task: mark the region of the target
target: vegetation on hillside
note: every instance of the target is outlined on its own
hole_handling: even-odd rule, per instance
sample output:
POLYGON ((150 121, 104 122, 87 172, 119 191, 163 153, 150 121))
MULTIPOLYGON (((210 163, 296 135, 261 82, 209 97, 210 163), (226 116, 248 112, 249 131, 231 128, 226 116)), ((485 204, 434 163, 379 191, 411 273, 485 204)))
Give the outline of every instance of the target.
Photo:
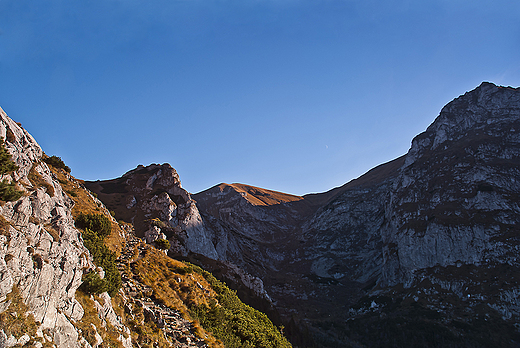
POLYGON ((7 298, 6 300, 9 304, 8 309, 0 314, 0 322, 2 325, 2 329, 7 336, 12 335, 18 339, 25 333, 29 333, 34 336, 37 329, 37 325, 32 314, 27 312, 28 308, 23 301, 20 292, 16 286, 14 286, 11 292, 7 294, 7 298))
MULTIPOLYGON (((343 342, 354 342, 367 348, 384 347, 392 348, 407 347, 467 348, 502 347, 512 347, 516 345, 512 342, 520 342, 520 335, 512 324, 503 320, 498 312, 485 305, 472 308, 480 314, 472 318, 468 313, 466 306, 459 308, 452 306, 449 316, 429 307, 422 298, 414 299, 409 297, 402 298, 394 293, 392 296, 366 296, 360 299, 350 310, 360 313, 345 321, 332 320, 325 320, 315 324, 324 332, 334 330, 336 338, 343 342)), ((459 302, 458 298, 450 298, 448 294, 444 292, 442 300, 446 307, 450 306, 459 302)), ((329 336, 329 342, 325 339, 320 341, 320 347, 338 347, 337 341, 332 341, 329 336)), ((434 297, 434 294, 429 294, 425 297, 434 297)))
MULTIPOLYGON (((110 213, 93 196, 90 192, 83 187, 82 181, 76 179, 64 171, 51 166, 50 169, 57 178, 63 189, 70 197, 74 202, 72 213, 75 218, 82 214, 102 214, 108 217, 110 213)), ((125 242, 123 237, 124 233, 122 231, 120 226, 115 222, 111 220, 111 232, 104 240, 105 245, 118 256, 125 242)))
POLYGON ((0 182, 0 200, 5 201, 15 201, 19 199, 23 194, 24 193, 16 188, 16 184, 13 182, 9 182, 5 179, 0 182))
MULTIPOLYGON (((231 290, 200 268, 171 259, 162 252, 150 246, 145 256, 127 267, 144 283, 153 289, 153 298, 171 308, 179 310, 185 318, 193 322, 196 334, 204 339, 211 348, 238 347, 290 347, 289 343, 265 315, 242 303, 231 290), (201 318, 202 326, 196 318, 201 318)), ((84 283, 76 295, 85 310, 85 317, 75 325, 82 329, 83 335, 88 341, 93 343, 94 338, 91 324, 94 324, 107 344, 116 346, 120 345, 113 338, 110 327, 101 328, 91 299, 88 295, 107 291, 113 295, 114 310, 122 317, 132 332, 132 337, 144 347, 151 346, 155 343, 159 347, 169 347, 161 331, 151 320, 139 320, 144 314, 141 308, 134 308, 131 316, 127 316, 122 306, 123 301, 117 290, 121 285, 121 279, 115 264, 116 256, 122 248, 123 243, 121 227, 109 219, 109 211, 83 187, 82 183, 71 176, 66 171, 51 165, 50 168, 60 183, 63 189, 75 203, 73 211, 77 227, 82 229, 84 243, 93 256, 95 265, 103 267, 106 277, 101 280, 97 272, 91 272, 84 276, 84 283)), ((165 248, 168 244, 159 241, 157 246, 165 248)))
POLYGON ((56 168, 65 170, 68 173, 72 172, 71 171, 71 169, 66 165, 60 157, 54 155, 44 159, 43 161, 49 165, 50 165, 56 168))
POLYGON ((38 165, 34 163, 30 170, 28 176, 28 178, 34 188, 43 187, 47 190, 46 191, 49 196, 53 197, 55 193, 54 187, 50 184, 37 172, 35 168, 38 165))
POLYGON ((18 166, 12 161, 11 154, 9 153, 5 147, 4 143, 4 139, 0 137, 0 174, 12 173, 18 169, 18 166))
POLYGON ((111 231, 111 224, 109 219, 105 216, 101 214, 80 214, 76 219, 77 227, 82 228, 83 232, 82 234, 85 247, 89 250, 93 257, 94 262, 98 267, 102 267, 105 273, 104 279, 101 279, 98 273, 94 271, 84 275, 82 289, 89 293, 101 293, 106 291, 112 296, 118 291, 121 286, 121 277, 117 268, 116 263, 117 257, 115 253, 108 249, 104 242, 105 237, 109 235, 111 231))
POLYGON ((171 259, 156 249, 150 248, 144 257, 133 263, 133 268, 143 283, 151 287, 154 291, 153 296, 169 307, 180 310, 189 318, 197 319, 202 327, 223 343, 228 348, 240 347, 273 348, 291 347, 291 345, 266 315, 240 301, 235 292, 219 281, 208 272, 196 266, 171 259))
MULTIPOLYGON (((5 201, 13 201, 17 200, 22 196, 23 192, 17 189, 15 182, 9 182, 6 178, 0 182, 0 200, 5 201)), ((17 170, 18 166, 12 161, 11 154, 7 150, 4 145, 4 139, 0 137, 0 175, 11 173, 17 170)))
POLYGON ((209 306, 205 304, 195 305, 190 308, 192 315, 198 319, 202 326, 224 342, 227 348, 274 348, 291 347, 291 345, 269 319, 267 315, 245 304, 236 296, 236 292, 231 290, 224 284, 218 280, 210 273, 196 266, 192 266, 194 271, 202 275, 208 282, 216 293, 216 298, 210 301, 209 306))
POLYGON ((163 250, 167 250, 170 249, 170 243, 168 240, 164 239, 158 239, 154 241, 155 246, 159 249, 163 250))
POLYGON ((98 312, 93 300, 94 299, 99 303, 103 303, 103 301, 95 295, 91 296, 81 291, 77 291, 75 297, 81 305, 84 310, 84 314, 81 320, 74 323, 76 327, 81 330, 81 335, 88 341, 90 345, 94 347, 97 344, 96 333, 100 335, 103 340, 101 347, 113 347, 124 348, 118 339, 121 333, 117 330, 108 322, 103 323, 99 317, 98 312))
POLYGON ((76 226, 85 230, 94 231, 99 238, 104 238, 111 234, 111 222, 107 217, 102 214, 88 214, 80 213, 75 220, 76 226))

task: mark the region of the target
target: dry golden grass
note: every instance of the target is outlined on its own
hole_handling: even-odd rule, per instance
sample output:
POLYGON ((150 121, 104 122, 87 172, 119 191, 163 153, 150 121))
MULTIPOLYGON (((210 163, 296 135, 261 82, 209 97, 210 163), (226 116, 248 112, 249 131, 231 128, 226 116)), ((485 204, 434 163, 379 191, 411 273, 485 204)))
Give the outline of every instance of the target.
POLYGON ((123 318, 124 323, 131 331, 132 341, 134 345, 147 348, 168 348, 172 346, 166 338, 163 332, 158 328, 154 322, 150 320, 146 320, 143 308, 138 306, 133 306, 131 314, 126 312, 122 309, 124 306, 124 302, 120 295, 113 297, 113 306, 116 314, 123 318))
POLYGON ((35 336, 38 324, 34 319, 33 315, 27 312, 28 308, 25 304, 17 287, 13 285, 12 291, 7 296, 6 301, 11 301, 8 309, 0 314, 0 329, 2 329, 7 336, 12 335, 17 339, 26 333, 32 336, 35 336))
POLYGON ((236 191, 239 193, 244 194, 244 198, 254 205, 259 206, 267 206, 296 201, 302 200, 304 197, 279 192, 260 188, 248 185, 235 183, 233 184, 221 184, 217 186, 221 191, 228 186, 232 187, 236 191))
POLYGON ((221 342, 214 338, 210 333, 205 331, 196 320, 192 319, 189 314, 189 306, 204 304, 209 306, 211 299, 216 300, 216 294, 210 285, 203 276, 192 271, 189 266, 179 261, 170 258, 160 251, 150 246, 144 257, 136 261, 133 265, 134 272, 139 276, 141 282, 153 289, 154 296, 165 305, 181 312, 184 318, 193 322, 196 335, 204 339, 209 346, 213 348, 224 348, 221 342))
POLYGON ((47 232, 52 236, 54 241, 59 241, 60 237, 60 235, 58 231, 50 224, 46 224, 45 227, 44 227, 47 232))
POLYGON ((31 168, 28 175, 28 178, 32 185, 36 188, 42 187, 46 188, 46 192, 52 197, 54 196, 55 192, 53 186, 43 179, 43 178, 34 168, 36 164, 34 164, 31 168))
POLYGON ((0 216, 0 235, 6 235, 4 236, 10 237, 9 227, 10 225, 8 221, 1 215, 0 216))
MULTIPOLYGON (((84 312, 83 318, 79 321, 74 323, 76 328, 80 329, 84 338, 93 346, 96 342, 95 334, 96 330, 103 340, 103 347, 123 347, 121 343, 118 339, 120 333, 107 322, 107 325, 104 327, 98 315, 97 310, 94 305, 94 301, 86 294, 81 291, 76 291, 76 298, 83 308, 84 312), (95 325, 96 329, 91 325, 95 325)), ((102 303, 102 299, 96 298, 99 303, 102 303)))
POLYGON ((151 287, 154 291, 164 302, 168 306, 180 310, 187 306, 204 304, 209 306, 209 300, 215 297, 215 293, 207 281, 199 273, 191 273, 190 267, 181 262, 170 258, 163 253, 152 247, 150 247, 145 256, 136 262, 136 269, 143 283, 151 287))

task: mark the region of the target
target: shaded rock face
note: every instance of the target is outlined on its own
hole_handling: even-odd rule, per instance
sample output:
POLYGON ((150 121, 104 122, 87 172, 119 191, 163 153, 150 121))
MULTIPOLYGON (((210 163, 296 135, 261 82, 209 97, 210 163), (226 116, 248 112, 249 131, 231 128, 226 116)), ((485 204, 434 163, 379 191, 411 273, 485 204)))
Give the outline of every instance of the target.
POLYGON ((228 244, 227 257, 246 271, 261 278, 268 294, 282 317, 291 319, 297 312, 299 317, 313 320, 325 317, 345 318, 345 307, 358 298, 362 288, 377 280, 383 263, 383 243, 380 228, 385 222, 384 208, 390 197, 389 190, 405 158, 400 158, 372 170, 363 177, 325 193, 297 197, 239 184, 223 184, 194 195, 198 206, 209 226, 227 231, 233 238, 233 244, 228 244), (254 204, 260 199, 278 194, 286 197, 277 201, 270 200, 271 204, 254 204))
POLYGON ((108 208, 114 211, 117 218, 133 223, 137 236, 145 238, 150 243, 159 238, 168 238, 171 245, 171 251, 176 254, 186 255, 190 252, 197 253, 213 259, 220 258, 215 249, 213 234, 206 229, 195 203, 188 192, 182 188, 177 172, 168 164, 159 165, 153 164, 147 167, 141 166, 124 174, 121 178, 105 181, 85 182, 86 187, 95 192, 108 208))
POLYGON ((407 155, 374 169, 363 176, 341 187, 322 194, 303 196, 301 200, 286 202, 268 207, 255 205, 237 192, 229 195, 221 186, 194 195, 202 214, 218 221, 219 225, 236 237, 234 244, 239 251, 235 260, 248 271, 263 278, 267 291, 282 314, 291 315, 295 312, 312 322, 330 316, 339 322, 352 319, 352 311, 348 310, 360 297, 401 284, 410 291, 418 290, 417 300, 447 315, 457 311, 440 300, 441 296, 452 298, 462 306, 476 307, 482 305, 498 311, 503 318, 517 322, 520 314, 518 282, 513 281, 520 273, 518 257, 520 233, 518 229, 520 214, 518 203, 520 152, 520 90, 484 84, 447 104, 436 120, 426 131, 415 138, 407 155), (490 280, 488 274, 496 274, 490 280))
POLYGON ((285 255, 280 249, 281 240, 291 242, 295 230, 298 224, 298 212, 291 208, 286 204, 302 201, 302 197, 281 193, 240 184, 222 184, 193 196, 204 213, 204 217, 210 227, 225 238, 221 239, 216 247, 223 259, 232 261, 239 266, 246 266, 256 274, 270 273, 278 268, 278 261, 284 259, 285 255))
POLYGON ((520 272, 518 253, 520 249, 520 231, 518 227, 520 220, 519 194, 520 190, 520 89, 499 87, 489 83, 484 83, 476 89, 454 100, 444 107, 436 120, 426 131, 415 138, 398 177, 394 181, 385 214, 387 222, 382 229, 384 245, 384 260, 380 282, 383 287, 401 283, 410 288, 415 288, 426 279, 435 286, 452 291, 460 299, 464 298, 470 307, 485 304, 497 310, 505 318, 518 322, 520 315, 519 285, 515 280, 520 272), (471 276, 460 269, 472 269, 471 276), (488 274, 493 274, 492 279, 488 279, 488 274))
MULTIPOLYGON (((299 197, 239 184, 221 184, 192 196, 190 212, 203 228, 207 247, 189 247, 186 239, 176 237, 186 252, 194 252, 232 264, 260 279, 271 300, 283 318, 308 326, 312 336, 318 337, 320 344, 338 347, 348 345, 349 322, 382 310, 375 299, 366 308, 358 304, 364 298, 383 294, 406 303, 410 301, 441 314, 447 320, 472 321, 459 313, 469 313, 470 318, 498 315, 503 319, 518 324, 520 316, 519 258, 520 224, 519 198, 520 188, 520 89, 484 84, 447 104, 432 125, 415 139, 406 155, 375 168, 359 178, 328 192, 299 197), (333 334, 326 330, 330 319, 338 325, 333 334)), ((174 211, 188 200, 176 202, 166 186, 155 192, 153 174, 162 166, 139 168, 114 181, 88 184, 106 204, 111 198, 117 214, 129 213, 135 224, 154 217, 165 218, 174 229, 186 215, 174 211), (110 193, 110 185, 116 182, 124 187, 119 204, 110 193), (141 180, 132 179, 137 174, 144 174, 141 180), (172 210, 169 199, 176 205, 172 210)), ((293 336, 294 342, 304 346, 310 342, 293 336)), ((148 226, 142 226, 143 235, 148 226)))
MULTIPOLYGON (((90 346, 73 324, 83 318, 84 310, 75 298, 75 292, 82 282, 83 272, 94 268, 89 251, 84 247, 81 232, 76 229, 71 212, 74 203, 63 191, 59 183, 42 159, 43 151, 30 134, 13 121, 0 108, 0 136, 5 139, 5 147, 11 153, 13 161, 18 165, 19 169, 13 173, 4 175, 1 179, 17 182, 18 189, 23 191, 24 195, 16 201, 1 203, 0 213, 7 223, 5 231, 0 234, 0 313, 8 309, 11 301, 6 301, 6 296, 16 288, 28 308, 28 314, 32 314, 38 325, 36 335, 41 338, 46 337, 59 347, 71 347, 90 346), (45 184, 40 187, 34 186, 29 179, 30 172, 41 177, 45 184)), ((25 335, 17 340, 14 336, 8 337, 0 329, 0 346, 22 345, 35 338, 25 335)), ((129 341, 125 346, 132 346, 129 341)))
POLYGON ((406 283, 413 279, 413 271, 438 265, 445 266, 461 262, 465 264, 480 264, 488 261, 518 265, 519 229, 520 209, 518 203, 520 188, 520 90, 511 88, 503 88, 484 82, 480 87, 456 99, 443 108, 439 116, 427 130, 414 139, 399 176, 394 182, 386 215, 388 222, 384 236, 386 251, 385 273, 382 280, 384 284, 406 283))

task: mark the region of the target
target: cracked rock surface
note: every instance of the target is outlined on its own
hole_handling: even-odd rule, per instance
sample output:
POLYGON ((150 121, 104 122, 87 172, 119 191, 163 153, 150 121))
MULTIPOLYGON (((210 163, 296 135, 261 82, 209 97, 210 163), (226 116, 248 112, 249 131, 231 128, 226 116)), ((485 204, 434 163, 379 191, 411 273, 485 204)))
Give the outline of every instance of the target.
MULTIPOLYGON (((90 346, 73 324, 83 318, 84 310, 75 298, 75 292, 81 284, 84 271, 95 268, 89 252, 84 246, 80 231, 75 228, 71 210, 74 203, 63 190, 58 180, 42 160, 43 152, 32 136, 18 124, 11 120, 0 108, 0 137, 5 138, 5 146, 12 156, 13 160, 19 168, 14 173, 3 175, 2 180, 16 181, 19 190, 25 192, 21 198, 12 202, 6 202, 0 205, 0 214, 8 224, 5 232, 0 234, 0 313, 6 311, 10 304, 6 297, 16 286, 28 308, 28 314, 32 314, 38 326, 37 336, 61 347, 71 347, 90 346), (44 184, 36 187, 29 179, 30 172, 40 177, 44 184)), ((28 341, 36 337, 21 336, 24 338, 7 337, 0 328, 0 346, 7 347, 22 343, 20 339, 28 341)), ((126 347, 131 347, 131 343, 126 342, 126 347)))

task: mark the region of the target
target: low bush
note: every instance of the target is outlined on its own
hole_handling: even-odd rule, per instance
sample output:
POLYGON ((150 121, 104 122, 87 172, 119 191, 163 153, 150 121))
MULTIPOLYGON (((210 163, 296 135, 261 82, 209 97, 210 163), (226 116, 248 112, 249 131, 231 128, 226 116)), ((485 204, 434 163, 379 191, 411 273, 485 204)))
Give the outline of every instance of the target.
MULTIPOLYGON (((11 154, 7 150, 4 145, 4 139, 0 137, 0 175, 11 173, 17 170, 18 166, 12 161, 11 154)), ((0 200, 5 201, 13 201, 18 200, 24 192, 17 190, 15 182, 10 182, 5 179, 0 182, 0 200)))
POLYGON ((0 182, 0 200, 5 201, 15 201, 19 199, 23 194, 24 193, 16 188, 16 184, 13 182, 9 182, 5 179, 0 182))
POLYGON ((84 290, 90 293, 98 293, 106 291, 111 295, 116 294, 122 284, 121 277, 116 265, 116 254, 109 249, 105 244, 105 237, 109 235, 111 231, 111 224, 109 219, 105 216, 101 214, 80 214, 76 219, 76 225, 84 230, 82 234, 85 247, 89 250, 93 258, 94 262, 98 267, 102 267, 105 273, 105 277, 101 280, 95 271, 84 276, 84 290))
POLYGON ((77 227, 81 228, 86 230, 87 229, 95 232, 99 237, 103 238, 111 234, 111 223, 109 219, 105 215, 101 214, 86 214, 80 213, 77 217, 75 221, 77 227))
POLYGON ((226 347, 231 348, 239 347, 272 348, 292 347, 276 326, 270 321, 267 315, 241 302, 236 293, 218 280, 213 275, 197 266, 192 266, 194 271, 202 275, 208 282, 216 293, 216 297, 217 301, 212 301, 209 306, 201 304, 190 308, 190 313, 199 320, 202 326, 213 334, 217 338, 223 341, 226 347))
POLYGON ((170 243, 168 240, 164 239, 158 239, 154 241, 155 245, 158 249, 165 250, 169 250, 170 248, 170 243))
POLYGON ((83 282, 79 289, 89 294, 99 294, 103 292, 108 291, 108 286, 107 282, 103 279, 101 279, 98 273, 93 270, 82 277, 83 282))
POLYGON ((4 174, 9 173, 16 171, 18 167, 12 160, 11 155, 7 150, 4 145, 4 139, 0 137, 0 174, 4 174))
POLYGON ((45 163, 59 169, 62 169, 69 173, 71 172, 71 169, 67 166, 65 164, 61 158, 57 156, 54 155, 45 159, 44 160, 45 163))

